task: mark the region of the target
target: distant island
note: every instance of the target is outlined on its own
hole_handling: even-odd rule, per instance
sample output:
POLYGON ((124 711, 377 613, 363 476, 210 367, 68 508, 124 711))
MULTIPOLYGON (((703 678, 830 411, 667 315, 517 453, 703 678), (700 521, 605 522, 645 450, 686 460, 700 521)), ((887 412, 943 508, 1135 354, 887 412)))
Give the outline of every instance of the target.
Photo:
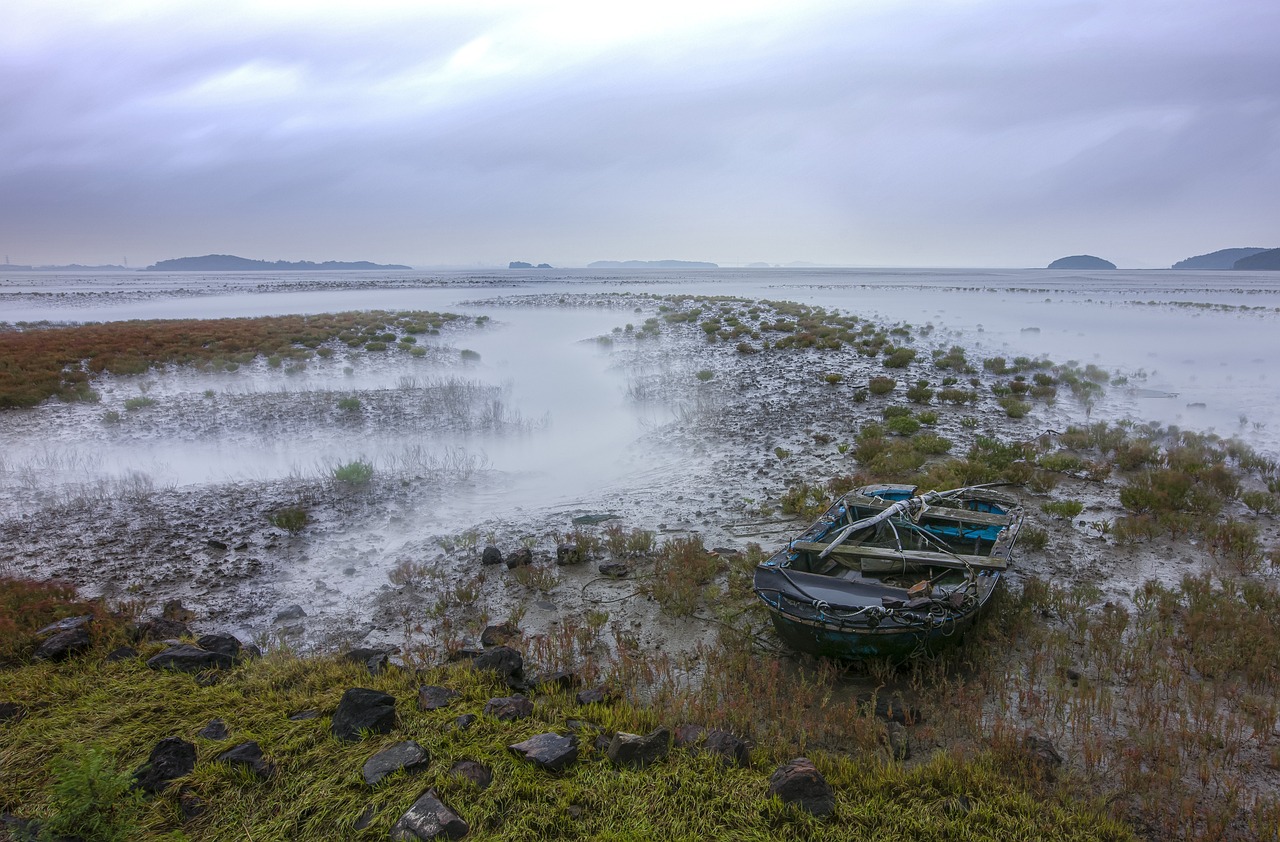
POLYGON ((268 261, 248 259, 232 255, 212 254, 198 257, 187 257, 160 261, 148 267, 143 271, 316 271, 355 270, 407 270, 413 267, 396 264, 378 264, 365 261, 346 262, 330 261, 319 263, 308 261, 268 261))
POLYGON ((27 271, 129 271, 127 267, 119 265, 85 265, 77 264, 55 265, 22 265, 5 263, 3 268, 8 270, 27 271))
POLYGON ((587 268, 600 269, 712 269, 719 268, 718 264, 709 262, 677 260, 662 260, 644 261, 640 260, 614 261, 603 260, 589 263, 587 268))
POLYGON ((554 268, 550 264, 542 263, 536 265, 522 261, 511 261, 508 266, 509 269, 550 269, 554 268))
POLYGON ((1280 270, 1280 248, 1264 250, 1237 260, 1231 268, 1238 270, 1280 270))
POLYGON ((1047 269, 1072 269, 1095 270, 1104 269, 1113 270, 1117 268, 1114 263, 1091 255, 1074 255, 1057 259, 1048 265, 1047 269))
POLYGON ((1257 254, 1267 250, 1263 248, 1254 248, 1231 248, 1218 250, 1210 253, 1190 257, 1173 264, 1172 269, 1181 270, 1199 269, 1204 270, 1217 270, 1232 269, 1237 261, 1257 254))

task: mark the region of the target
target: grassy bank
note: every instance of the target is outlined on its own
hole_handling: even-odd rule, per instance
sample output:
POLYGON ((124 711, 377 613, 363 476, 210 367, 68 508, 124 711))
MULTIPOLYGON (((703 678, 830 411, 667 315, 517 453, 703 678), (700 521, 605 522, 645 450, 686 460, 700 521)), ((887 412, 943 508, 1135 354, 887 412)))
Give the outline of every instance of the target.
MULTIPOLYGON (((617 701, 581 705, 569 688, 536 694, 531 718, 506 723, 482 713, 486 700, 511 693, 494 675, 456 664, 416 670, 394 666, 374 676, 364 666, 333 657, 302 658, 280 650, 227 670, 198 676, 149 670, 142 659, 164 648, 158 643, 142 645, 138 656, 109 662, 105 655, 123 640, 123 627, 105 615, 97 621, 93 648, 68 662, 12 665, 0 673, 0 699, 23 710, 0 725, 0 808, 22 817, 56 822, 81 813, 108 821, 92 838, 161 840, 385 839, 392 823, 430 786, 471 825, 471 839, 597 839, 766 838, 827 839, 1128 839, 1128 831, 1082 804, 1058 801, 1049 782, 1025 777, 1026 769, 986 750, 967 756, 943 751, 912 765, 895 761, 873 740, 864 751, 842 751, 804 744, 804 736, 762 727, 748 768, 724 764, 711 755, 677 748, 662 762, 641 771, 616 769, 593 742, 598 734, 619 731, 645 733, 663 724, 680 701, 669 695, 658 707, 639 704, 635 688, 622 687, 617 701), (836 817, 822 821, 767 795, 768 775, 803 748, 836 791, 836 817), (344 689, 357 686, 383 690, 397 699, 398 723, 391 733, 343 743, 330 734, 330 718, 344 689), (197 744, 197 768, 157 797, 144 800, 113 784, 143 763, 158 740, 180 736, 197 744), (579 761, 558 776, 536 769, 504 748, 538 733, 577 730, 583 748, 579 761), (372 789, 362 781, 360 766, 378 750, 408 738, 430 753, 431 767, 414 777, 398 773, 372 789), (277 770, 266 780, 212 759, 232 744, 256 740, 277 770), (454 761, 476 759, 493 769, 494 783, 485 790, 445 774, 454 761), (429 684, 446 686, 462 694, 449 708, 422 712, 415 703, 418 687, 429 684), (197 735, 215 717, 224 720, 231 736, 220 742, 197 735), (471 727, 459 730, 454 721, 467 712, 479 716, 471 727), (358 831, 355 823, 373 809, 370 825, 358 831), (291 721, 290 715, 316 710, 318 717, 291 721)), ((863 721, 862 731, 881 727, 870 710, 853 705, 840 716, 863 721)), ((53 599, 45 603, 43 620, 66 612, 53 599)))

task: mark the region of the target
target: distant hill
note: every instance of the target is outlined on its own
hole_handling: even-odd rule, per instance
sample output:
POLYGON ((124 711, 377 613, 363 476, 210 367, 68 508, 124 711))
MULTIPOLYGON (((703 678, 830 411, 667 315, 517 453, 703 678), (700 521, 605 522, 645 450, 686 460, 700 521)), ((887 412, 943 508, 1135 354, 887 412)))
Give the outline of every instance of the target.
POLYGON ((1238 260, 1266 251, 1264 248, 1229 248, 1187 258, 1174 264, 1171 269, 1190 269, 1213 270, 1231 269, 1238 260))
POLYGON ((1115 264, 1092 255, 1074 255, 1058 259, 1049 264, 1048 269, 1082 269, 1089 270, 1108 269, 1113 270, 1117 268, 1115 264))
POLYGON ((1280 270, 1280 249, 1272 249, 1262 251, 1235 261, 1232 268, 1238 270, 1280 270))
POLYGON ((510 261, 508 268, 511 269, 550 269, 554 268, 550 264, 542 263, 536 265, 523 261, 510 261))
POLYGON ((331 261, 316 263, 309 261, 265 261, 248 259, 232 255, 211 255, 196 257, 187 257, 161 261, 147 267, 145 271, 316 271, 353 270, 404 270, 412 267, 396 264, 377 264, 366 261, 345 262, 331 261))
POLYGON ((717 264, 709 262, 676 260, 666 260, 644 261, 639 260, 617 261, 609 261, 605 260, 589 263, 587 268, 604 269, 627 269, 646 268, 669 269, 710 269, 719 268, 717 264))

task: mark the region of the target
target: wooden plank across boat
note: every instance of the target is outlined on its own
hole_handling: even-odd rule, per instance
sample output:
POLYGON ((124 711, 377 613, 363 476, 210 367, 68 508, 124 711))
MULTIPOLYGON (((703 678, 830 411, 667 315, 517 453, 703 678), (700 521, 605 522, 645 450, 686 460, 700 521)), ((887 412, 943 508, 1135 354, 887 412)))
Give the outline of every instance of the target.
POLYGON ((769 610, 777 632, 793 649, 842 659, 874 656, 907 657, 959 638, 987 604, 1009 562, 1023 517, 1017 500, 983 485, 920 494, 914 485, 866 485, 841 497, 809 528, 755 569, 754 590, 769 610))

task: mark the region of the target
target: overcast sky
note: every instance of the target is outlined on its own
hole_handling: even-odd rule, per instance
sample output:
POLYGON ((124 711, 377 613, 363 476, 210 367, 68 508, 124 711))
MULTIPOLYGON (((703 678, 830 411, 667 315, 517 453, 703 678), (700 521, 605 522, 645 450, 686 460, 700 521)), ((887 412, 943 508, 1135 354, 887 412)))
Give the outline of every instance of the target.
POLYGON ((599 259, 682 259, 916 266, 1037 266, 1067 254, 1092 253, 1127 267, 1163 267, 1192 254, 1235 246, 1280 246, 1280 0, 844 0, 840 2, 481 2, 233 2, 6 0, 0 35, 0 249, 15 263, 145 263, 212 252, 267 259, 369 260, 417 265, 495 263, 518 259, 572 266, 599 259))

